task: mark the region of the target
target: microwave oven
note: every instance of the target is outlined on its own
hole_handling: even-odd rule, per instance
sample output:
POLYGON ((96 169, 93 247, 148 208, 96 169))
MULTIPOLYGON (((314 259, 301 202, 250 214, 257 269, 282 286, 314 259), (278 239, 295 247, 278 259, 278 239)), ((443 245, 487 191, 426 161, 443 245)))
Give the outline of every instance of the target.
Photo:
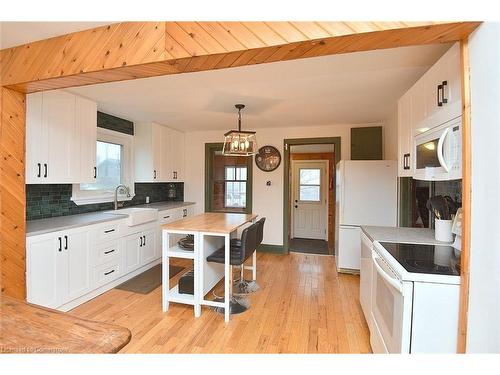
POLYGON ((414 178, 419 180, 436 181, 451 180, 462 179, 462 116, 458 117, 414 137, 414 178))

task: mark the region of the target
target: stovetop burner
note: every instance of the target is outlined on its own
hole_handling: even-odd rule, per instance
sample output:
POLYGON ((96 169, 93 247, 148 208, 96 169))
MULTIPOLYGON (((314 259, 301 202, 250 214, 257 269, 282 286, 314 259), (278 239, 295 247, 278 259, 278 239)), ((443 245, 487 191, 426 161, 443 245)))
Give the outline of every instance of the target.
POLYGON ((414 273, 420 273, 446 275, 451 275, 456 276, 460 275, 460 254, 453 247, 446 245, 430 245, 416 244, 394 243, 381 242, 380 244, 409 272, 414 273))

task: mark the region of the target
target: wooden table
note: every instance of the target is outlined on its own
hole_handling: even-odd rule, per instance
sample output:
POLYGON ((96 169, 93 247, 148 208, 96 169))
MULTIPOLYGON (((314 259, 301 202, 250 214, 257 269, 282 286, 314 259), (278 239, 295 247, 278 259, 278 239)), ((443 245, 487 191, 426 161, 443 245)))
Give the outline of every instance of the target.
POLYGON ((110 324, 81 319, 68 314, 45 308, 39 307, 1 295, 0 325, 0 353, 115 353, 128 344, 131 338, 131 332, 126 328, 110 324))
MULTIPOLYGON (((195 317, 199 317, 201 313, 201 305, 206 305, 225 308, 225 321, 229 322, 230 312, 230 284, 231 280, 229 255, 231 237, 236 235, 238 228, 250 222, 254 222, 258 215, 252 214, 218 213, 205 213, 203 214, 169 223, 162 226, 162 256, 163 266, 162 289, 163 311, 168 311, 169 302, 182 303, 193 305, 195 317), (192 259, 194 266, 194 295, 180 294, 177 285, 172 288, 169 287, 169 257, 192 259), (224 303, 205 299, 205 295, 224 277, 224 303), (225 265, 207 262, 206 257, 223 246, 225 250, 225 265), (189 234, 194 235, 194 251, 180 249, 177 243, 178 238, 189 234)), ((254 281, 256 278, 256 254, 254 251, 252 269, 254 281)))

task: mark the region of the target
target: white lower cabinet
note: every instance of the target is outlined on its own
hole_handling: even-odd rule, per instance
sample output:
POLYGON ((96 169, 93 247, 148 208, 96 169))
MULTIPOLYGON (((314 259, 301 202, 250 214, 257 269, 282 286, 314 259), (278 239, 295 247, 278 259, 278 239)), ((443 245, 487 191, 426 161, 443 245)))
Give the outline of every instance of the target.
POLYGON ((136 234, 129 236, 124 239, 125 259, 125 264, 124 271, 127 272, 137 268, 140 264, 140 251, 142 240, 142 235, 136 234))
POLYGON ((99 295, 159 263, 161 259, 161 224, 193 215, 193 206, 187 206, 159 212, 157 221, 131 227, 127 226, 125 220, 119 220, 76 228, 70 230, 27 237, 27 302, 63 311, 67 311, 99 295))
POLYGON ((85 231, 64 235, 64 249, 67 259, 64 264, 68 274, 65 276, 67 280, 67 289, 64 294, 66 302, 74 299, 89 291, 91 287, 90 278, 90 251, 88 240, 88 232, 85 231))
POLYGON ((59 232, 40 236, 34 239, 29 238, 27 249, 27 298, 28 302, 53 308, 57 307, 89 291, 90 289, 88 231, 77 231, 59 232))
POLYGON ((153 230, 146 232, 143 236, 144 240, 142 246, 139 250, 140 252, 140 260, 141 264, 146 264, 152 261, 156 258, 156 232, 154 228, 153 230))
POLYGON ((53 236, 37 239, 28 244, 27 249, 27 301, 39 305, 54 308, 60 305, 62 301, 62 292, 63 276, 60 271, 63 267, 64 258, 62 252, 58 250, 58 235, 54 234, 53 236))

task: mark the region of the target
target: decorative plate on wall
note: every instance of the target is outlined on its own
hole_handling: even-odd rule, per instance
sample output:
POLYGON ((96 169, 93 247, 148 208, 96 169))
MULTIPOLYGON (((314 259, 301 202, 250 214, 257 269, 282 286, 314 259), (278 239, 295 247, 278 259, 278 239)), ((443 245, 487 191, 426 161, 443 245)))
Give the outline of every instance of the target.
POLYGON ((281 160, 281 156, 279 151, 273 146, 268 145, 260 148, 258 154, 255 155, 255 161, 259 169, 263 171, 268 172, 273 171, 279 167, 281 160))

